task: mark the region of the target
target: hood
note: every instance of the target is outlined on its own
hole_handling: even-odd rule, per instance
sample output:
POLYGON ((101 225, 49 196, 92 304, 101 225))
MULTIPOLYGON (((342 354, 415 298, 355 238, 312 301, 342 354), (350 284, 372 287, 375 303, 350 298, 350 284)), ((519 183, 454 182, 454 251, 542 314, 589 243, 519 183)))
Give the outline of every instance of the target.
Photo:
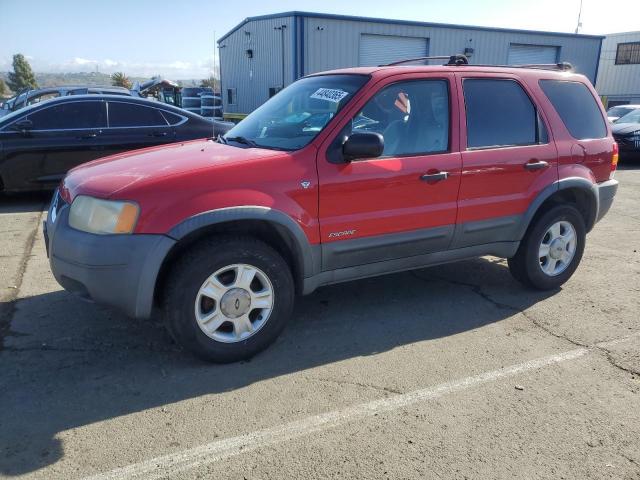
POLYGON ((80 194, 94 195, 105 198, 115 194, 123 189, 163 178, 186 174, 193 174, 230 164, 271 157, 281 156, 284 152, 255 148, 240 148, 221 144, 208 140, 198 140, 188 142, 172 144, 123 153, 86 163, 71 170, 64 179, 63 187, 71 199, 80 194))
POLYGON ((632 133, 632 132, 640 130, 640 123, 618 123, 611 126, 613 134, 623 135, 632 133))

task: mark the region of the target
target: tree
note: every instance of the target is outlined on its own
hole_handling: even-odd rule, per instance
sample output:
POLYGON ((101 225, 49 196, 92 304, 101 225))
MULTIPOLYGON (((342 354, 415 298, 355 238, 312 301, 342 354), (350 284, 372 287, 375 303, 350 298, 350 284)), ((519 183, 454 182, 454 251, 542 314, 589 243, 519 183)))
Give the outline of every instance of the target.
POLYGON ((219 91, 220 84, 219 79, 218 79, 212 75, 207 78, 208 79, 203 79, 200 84, 200 87, 209 87, 213 89, 215 91, 219 91))
POLYGON ((15 54, 13 57, 13 72, 8 72, 8 84, 10 89, 16 93, 25 89, 34 89, 38 87, 35 77, 30 65, 23 54, 15 54))
POLYGON ((0 97, 1 97, 5 96, 8 92, 8 88, 7 88, 6 84, 2 78, 0 78, 0 97))
POLYGON ((131 89, 132 87, 132 83, 130 79, 122 72, 115 72, 115 73, 111 75, 112 85, 122 87, 126 87, 124 88, 131 89))

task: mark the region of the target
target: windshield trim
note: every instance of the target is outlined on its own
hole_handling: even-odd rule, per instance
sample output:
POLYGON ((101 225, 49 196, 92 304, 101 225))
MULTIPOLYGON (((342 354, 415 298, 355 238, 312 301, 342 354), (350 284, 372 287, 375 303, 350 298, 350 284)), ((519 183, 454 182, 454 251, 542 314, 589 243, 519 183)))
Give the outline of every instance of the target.
POLYGON ((314 142, 319 135, 328 129, 333 122, 339 117, 343 111, 347 110, 357 96, 370 81, 372 77, 372 74, 358 73, 338 73, 325 72, 321 73, 307 75, 296 80, 278 93, 279 95, 288 88, 301 80, 328 76, 335 77, 341 76, 358 77, 364 77, 365 81, 351 95, 351 97, 325 125, 311 137, 305 145, 291 148, 260 144, 256 139, 251 139, 255 145, 254 147, 230 140, 227 136, 233 129, 233 128, 221 136, 230 142, 229 145, 233 143, 239 148, 257 148, 280 151, 295 152, 304 149, 314 142))

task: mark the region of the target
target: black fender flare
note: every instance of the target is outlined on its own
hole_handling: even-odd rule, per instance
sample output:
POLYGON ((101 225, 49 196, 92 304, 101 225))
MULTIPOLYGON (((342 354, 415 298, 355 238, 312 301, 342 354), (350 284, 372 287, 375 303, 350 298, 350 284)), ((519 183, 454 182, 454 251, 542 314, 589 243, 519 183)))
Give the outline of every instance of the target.
POLYGON ((178 242, 189 234, 206 227, 230 221, 255 220, 264 221, 278 227, 279 232, 284 230, 292 241, 294 254, 302 279, 311 276, 320 270, 320 248, 310 244, 306 235, 300 226, 293 218, 282 211, 261 206, 238 206, 212 210, 200 213, 186 219, 173 227, 167 234, 178 242))
POLYGON ((542 204, 553 195, 560 191, 573 188, 577 188, 586 193, 591 201, 591 207, 589 210, 586 225, 587 232, 593 228, 597 218, 599 207, 599 197, 597 185, 587 179, 580 177, 569 177, 555 182, 544 188, 531 203, 523 216, 517 238, 522 240, 532 220, 542 204))

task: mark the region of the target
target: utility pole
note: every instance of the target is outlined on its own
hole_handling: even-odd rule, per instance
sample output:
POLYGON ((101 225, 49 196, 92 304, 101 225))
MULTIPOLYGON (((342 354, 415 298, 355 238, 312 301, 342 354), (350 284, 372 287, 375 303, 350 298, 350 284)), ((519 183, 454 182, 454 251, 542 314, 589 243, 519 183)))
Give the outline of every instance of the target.
POLYGON ((581 18, 581 14, 582 10, 583 0, 580 0, 580 4, 578 18, 577 25, 575 30, 575 34, 578 34, 581 27, 582 27, 581 18))
POLYGON ((214 83, 213 88, 215 94, 215 88, 216 68, 216 55, 217 47, 216 36, 216 32, 214 29, 213 36, 214 41, 213 60, 212 71, 212 75, 214 79, 214 83))

